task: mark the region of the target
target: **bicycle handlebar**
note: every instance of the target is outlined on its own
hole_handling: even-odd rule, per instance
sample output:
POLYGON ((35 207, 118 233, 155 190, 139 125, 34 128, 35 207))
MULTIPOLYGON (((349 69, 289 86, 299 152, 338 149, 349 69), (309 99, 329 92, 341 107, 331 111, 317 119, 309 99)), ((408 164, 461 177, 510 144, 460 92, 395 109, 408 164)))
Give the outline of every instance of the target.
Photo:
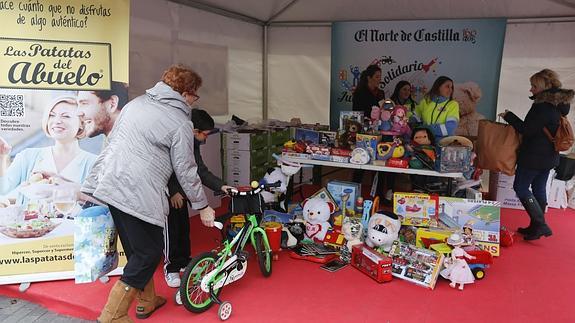
MULTIPOLYGON (((281 181, 277 181, 274 183, 269 183, 257 184, 257 186, 248 191, 240 191, 236 189, 227 189, 228 194, 232 196, 241 196, 256 195, 260 193, 263 190, 276 187, 280 187, 281 185, 281 181)), ((254 185, 255 181, 251 183, 253 188, 254 185)))

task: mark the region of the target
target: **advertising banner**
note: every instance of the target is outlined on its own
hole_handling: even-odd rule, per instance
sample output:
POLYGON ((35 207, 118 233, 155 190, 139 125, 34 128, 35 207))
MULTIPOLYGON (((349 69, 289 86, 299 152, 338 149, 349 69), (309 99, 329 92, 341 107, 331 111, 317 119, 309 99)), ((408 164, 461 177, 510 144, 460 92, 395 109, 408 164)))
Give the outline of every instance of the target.
POLYGON ((461 135, 476 135, 478 120, 485 118, 495 119, 501 60, 506 24, 506 19, 485 19, 483 20, 433 20, 411 21, 369 22, 342 22, 334 23, 332 29, 332 47, 330 105, 330 126, 337 127, 340 111, 351 110, 353 93, 359 82, 361 73, 368 65, 377 64, 382 70, 379 88, 385 92, 385 97, 390 99, 398 82, 402 80, 407 81, 411 84, 412 96, 417 103, 429 90, 436 79, 440 76, 447 76, 454 80, 454 97, 460 104, 460 128, 457 133, 461 135))
MULTIPOLYGON (((130 0, 95 0, 89 1, 67 0, 0 1, 0 106, 0 284, 4 284, 75 278, 75 261, 82 263, 86 258, 74 257, 74 234, 82 231, 77 229, 75 222, 82 217, 104 217, 108 211, 106 207, 83 204, 76 200, 76 191, 88 174, 128 96, 129 18, 130 0)), ((106 229, 93 238, 103 239, 113 231, 106 229)), ((87 239, 84 235, 82 242, 91 245, 87 239)), ((120 256, 120 267, 126 260, 120 256)))

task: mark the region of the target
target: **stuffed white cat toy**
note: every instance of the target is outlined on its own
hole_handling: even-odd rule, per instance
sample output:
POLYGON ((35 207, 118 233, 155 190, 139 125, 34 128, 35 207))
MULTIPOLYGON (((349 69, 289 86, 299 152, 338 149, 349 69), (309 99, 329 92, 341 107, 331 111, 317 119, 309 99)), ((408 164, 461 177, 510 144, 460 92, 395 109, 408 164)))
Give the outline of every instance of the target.
POLYGON ((303 216, 305 221, 306 229, 305 237, 308 239, 318 241, 323 241, 329 228, 331 227, 329 221, 331 215, 335 209, 335 205, 333 203, 325 201, 318 197, 304 200, 303 209, 303 216))

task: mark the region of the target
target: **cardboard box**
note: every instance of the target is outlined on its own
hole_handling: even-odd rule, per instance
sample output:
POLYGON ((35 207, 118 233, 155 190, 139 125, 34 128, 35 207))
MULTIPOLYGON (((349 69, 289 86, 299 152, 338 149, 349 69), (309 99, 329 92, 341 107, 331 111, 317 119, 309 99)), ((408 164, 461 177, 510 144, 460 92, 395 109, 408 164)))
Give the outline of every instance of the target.
POLYGON ((332 131, 320 131, 319 134, 319 143, 326 146, 333 147, 336 145, 337 133, 338 132, 332 131))
POLYGON ((268 163, 268 151, 267 147, 251 151, 231 149, 233 150, 225 150, 223 153, 223 161, 224 165, 228 165, 230 167, 236 167, 247 171, 250 167, 262 165, 268 163))
POLYGON ((421 227, 437 226, 437 220, 438 198, 436 195, 423 194, 419 193, 394 193, 393 204, 393 212, 402 217, 402 225, 409 225, 421 227))
POLYGON ((373 161, 376 159, 377 155, 377 146, 378 144, 381 140, 381 135, 356 134, 356 147, 359 148, 363 148, 367 150, 370 156, 370 160, 373 161))
POLYGON ((444 255, 434 251, 421 248, 395 240, 389 254, 392 259, 392 275, 396 277, 430 289, 434 289, 438 276, 443 264, 444 255))
POLYGON ((339 131, 344 131, 344 122, 347 118, 348 119, 359 122, 360 124, 364 124, 363 123, 364 114, 363 111, 340 111, 339 122, 339 131))
POLYGON ((342 196, 346 196, 347 198, 345 205, 345 208, 349 210, 355 210, 355 203, 358 196, 361 196, 361 186, 359 183, 339 181, 331 181, 327 183, 327 189, 333 198, 336 203, 340 208, 344 207, 342 200, 342 196))
POLYGON ((500 209, 501 205, 500 202, 483 200, 482 201, 448 197, 439 197, 439 217, 440 221, 448 225, 450 228, 463 231, 463 226, 467 224, 471 226, 473 230, 473 237, 477 245, 493 254, 495 256, 499 256, 500 228, 500 209))
POLYGON ((254 131, 256 132, 242 133, 223 133, 223 142, 222 147, 226 150, 247 150, 245 151, 255 150, 267 146, 268 142, 268 132, 264 131, 254 131))
POLYGON ((294 139, 297 141, 303 141, 307 143, 319 144, 320 140, 319 139, 320 136, 318 131, 308 129, 300 128, 296 128, 295 130, 295 134, 294 139))
POLYGON ((515 176, 509 176, 502 173, 494 172, 490 172, 489 183, 489 192, 491 199, 500 202, 502 208, 506 208, 519 209, 523 210, 524 209, 522 205, 513 188, 513 182, 515 176))

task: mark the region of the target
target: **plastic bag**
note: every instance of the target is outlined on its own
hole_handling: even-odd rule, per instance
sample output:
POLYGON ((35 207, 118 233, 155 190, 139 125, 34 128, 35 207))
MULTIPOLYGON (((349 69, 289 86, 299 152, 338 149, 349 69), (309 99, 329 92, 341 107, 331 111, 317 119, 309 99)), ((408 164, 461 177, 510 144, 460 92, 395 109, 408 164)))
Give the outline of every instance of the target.
POLYGON ((86 283, 95 281, 100 277, 105 275, 118 267, 119 255, 117 249, 117 232, 112 217, 108 208, 103 206, 93 206, 81 210, 75 217, 74 248, 75 283, 86 283))

